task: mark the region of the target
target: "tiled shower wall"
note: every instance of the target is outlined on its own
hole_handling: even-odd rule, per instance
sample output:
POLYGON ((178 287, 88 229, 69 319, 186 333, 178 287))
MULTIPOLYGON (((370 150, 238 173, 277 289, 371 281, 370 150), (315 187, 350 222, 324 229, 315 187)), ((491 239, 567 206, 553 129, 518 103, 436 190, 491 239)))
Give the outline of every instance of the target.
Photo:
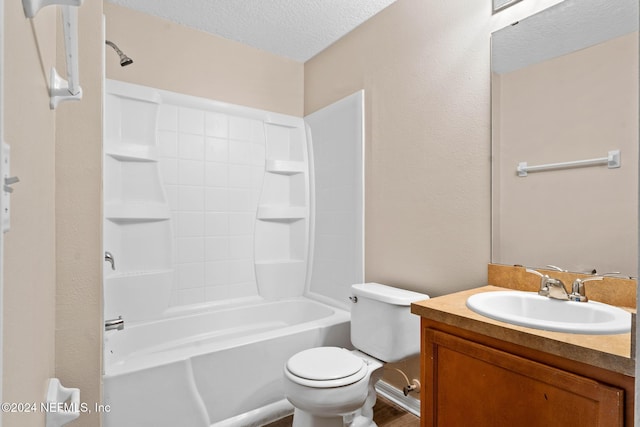
POLYGON ((263 121, 238 116, 161 103, 158 121, 158 142, 160 169, 171 211, 174 242, 173 257, 175 272, 170 305, 175 306, 248 296, 257 294, 254 264, 254 249, 253 240, 256 212, 265 171, 265 137, 263 121))

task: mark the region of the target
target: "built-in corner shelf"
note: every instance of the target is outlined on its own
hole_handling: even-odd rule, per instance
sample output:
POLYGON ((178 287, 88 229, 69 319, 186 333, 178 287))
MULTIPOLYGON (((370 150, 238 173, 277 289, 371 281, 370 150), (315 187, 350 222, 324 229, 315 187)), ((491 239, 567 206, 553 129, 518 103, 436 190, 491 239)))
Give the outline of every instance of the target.
POLYGON ((285 175, 293 175, 303 173, 306 171, 306 164, 301 161, 275 160, 271 159, 266 161, 266 170, 267 172, 285 175))
POLYGON ((254 247, 256 279, 261 296, 268 298, 278 298, 298 296, 303 293, 308 261, 310 200, 309 171, 306 128, 303 120, 298 118, 274 117, 265 120, 265 149, 266 159, 264 179, 256 216, 254 247))
POLYGON ((307 214, 307 208, 303 206, 289 206, 267 205, 258 205, 257 218, 260 220, 296 220, 306 218, 307 214))
POLYGON ((160 98, 156 91, 109 80, 105 87, 104 162, 104 183, 103 194, 104 210, 103 237, 104 251, 109 253, 114 262, 104 265, 104 307, 106 319, 121 316, 128 322, 152 318, 162 313, 168 304, 173 279, 172 266, 173 259, 171 214, 166 192, 162 184, 157 144, 157 118, 160 98))
POLYGON ((124 143, 105 141, 105 154, 119 161, 140 162, 158 162, 158 156, 156 147, 144 144, 124 143))
POLYGON ((104 206, 104 217, 115 222, 120 221, 133 220, 142 221, 146 220, 148 221, 169 220, 171 217, 168 204, 164 203, 109 203, 104 206))

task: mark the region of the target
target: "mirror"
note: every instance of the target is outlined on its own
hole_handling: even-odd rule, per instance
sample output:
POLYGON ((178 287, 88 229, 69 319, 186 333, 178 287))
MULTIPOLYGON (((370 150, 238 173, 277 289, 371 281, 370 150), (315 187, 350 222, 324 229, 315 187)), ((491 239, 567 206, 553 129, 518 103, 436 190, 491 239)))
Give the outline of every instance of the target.
POLYGON ((622 276, 637 276, 638 195, 638 0, 566 0, 541 12, 493 33, 492 42, 492 263, 541 267, 554 264, 568 271, 605 273, 620 272, 622 276), (519 163, 535 166, 598 159, 604 164, 586 166, 578 164, 519 176, 516 170, 519 163), (621 168, 608 168, 607 157, 612 150, 620 150, 621 168))
POLYGON ((493 0, 493 9, 494 13, 506 8, 522 0, 493 0))

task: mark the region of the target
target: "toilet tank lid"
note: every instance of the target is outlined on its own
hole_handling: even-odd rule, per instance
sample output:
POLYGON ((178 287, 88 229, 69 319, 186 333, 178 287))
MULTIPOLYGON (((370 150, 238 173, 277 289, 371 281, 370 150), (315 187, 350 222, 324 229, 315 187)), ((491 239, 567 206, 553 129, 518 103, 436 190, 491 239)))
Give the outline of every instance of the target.
POLYGON ((385 303, 404 306, 408 306, 413 302, 429 299, 429 295, 416 292, 393 287, 373 282, 368 282, 370 283, 356 284, 351 286, 352 293, 356 296, 366 297, 372 299, 380 301, 385 303))

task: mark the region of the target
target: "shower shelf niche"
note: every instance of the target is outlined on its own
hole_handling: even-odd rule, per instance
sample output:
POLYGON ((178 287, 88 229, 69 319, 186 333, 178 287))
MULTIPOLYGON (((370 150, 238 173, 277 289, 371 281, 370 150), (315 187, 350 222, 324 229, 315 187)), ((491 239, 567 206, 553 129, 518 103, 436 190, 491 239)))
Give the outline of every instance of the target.
POLYGON ((272 205, 259 205, 257 213, 257 218, 264 221, 275 220, 295 220, 307 218, 307 208, 304 206, 294 206, 272 205))
POLYGON ((157 148, 148 145, 131 143, 125 144, 106 140, 105 143, 105 154, 119 161, 142 162, 158 162, 157 148))
POLYGON ((275 160, 271 159, 266 161, 266 171, 270 173, 286 175, 291 175, 304 173, 306 170, 306 165, 303 161, 275 160))
POLYGON ((305 123, 301 120, 278 121, 274 120, 265 122, 266 150, 266 164, 262 192, 256 215, 255 236, 255 268, 261 295, 270 298, 288 297, 301 295, 303 290, 300 284, 304 283, 307 269, 309 222, 309 192, 308 161, 305 123))
POLYGON ((128 219, 135 220, 140 220, 147 219, 151 221, 156 220, 169 220, 171 216, 168 205, 164 203, 150 203, 109 203, 104 205, 104 216, 108 219, 116 222, 128 219))
MULTIPOLYGON (((104 169, 104 250, 112 253, 115 260, 115 270, 105 267, 105 297, 109 299, 116 294, 121 294, 121 288, 140 289, 150 286, 147 282, 150 273, 154 278, 157 274, 166 275, 172 267, 173 250, 172 245, 171 212, 160 177, 157 143, 157 118, 160 99, 155 90, 146 90, 107 80, 105 102, 104 169)), ((164 284, 164 279, 155 282, 164 284)))

